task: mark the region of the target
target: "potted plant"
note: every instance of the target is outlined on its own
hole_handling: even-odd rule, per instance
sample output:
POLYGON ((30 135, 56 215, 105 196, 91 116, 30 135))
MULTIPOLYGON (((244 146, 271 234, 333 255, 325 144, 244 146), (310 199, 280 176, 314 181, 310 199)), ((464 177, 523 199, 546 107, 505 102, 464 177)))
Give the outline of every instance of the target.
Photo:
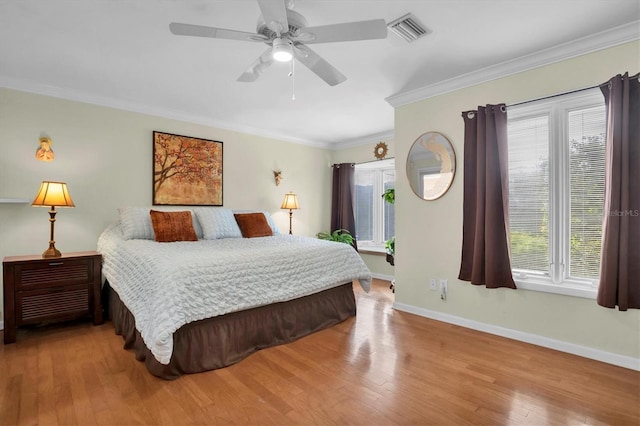
POLYGON ((393 188, 389 188, 385 190, 386 191, 382 194, 382 198, 387 202, 390 204, 394 204, 395 198, 395 189, 393 188))
MULTIPOLYGON (((394 267, 395 245, 395 236, 393 236, 385 242, 386 257, 386 261, 394 267)), ((382 195, 383 200, 391 205, 395 203, 395 188, 387 188, 382 195)), ((392 280, 390 288, 394 294, 395 292, 395 280, 392 280)))
MULTIPOLYGON (((386 242, 385 240, 386 260, 392 265, 394 265, 395 245, 395 235, 388 240, 386 242)), ((394 204, 395 200, 395 188, 388 188, 382 195, 383 200, 390 204, 394 204)))
POLYGON ((386 258, 387 262, 394 266, 395 243, 395 236, 388 239, 390 240, 385 241, 386 258))
POLYGON ((338 229, 330 233, 324 232, 320 232, 315 236, 320 239, 344 243, 349 245, 353 245, 354 238, 347 229, 338 229))

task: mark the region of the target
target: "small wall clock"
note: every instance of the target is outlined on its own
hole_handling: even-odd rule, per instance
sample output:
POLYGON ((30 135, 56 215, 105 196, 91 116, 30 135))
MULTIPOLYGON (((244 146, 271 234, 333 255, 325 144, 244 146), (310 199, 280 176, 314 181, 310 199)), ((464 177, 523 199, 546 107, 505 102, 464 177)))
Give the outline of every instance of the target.
POLYGON ((387 144, 384 142, 380 142, 375 146, 374 151, 374 156, 379 160, 381 160, 385 158, 387 154, 388 150, 387 144))

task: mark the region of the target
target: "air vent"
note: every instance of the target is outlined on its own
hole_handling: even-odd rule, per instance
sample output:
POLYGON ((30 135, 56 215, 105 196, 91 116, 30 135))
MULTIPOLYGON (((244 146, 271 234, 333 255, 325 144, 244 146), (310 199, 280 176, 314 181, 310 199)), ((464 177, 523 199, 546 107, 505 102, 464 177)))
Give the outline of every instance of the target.
POLYGON ((430 33, 430 32, 413 14, 409 13, 391 22, 387 25, 389 29, 401 38, 408 42, 412 42, 430 33))

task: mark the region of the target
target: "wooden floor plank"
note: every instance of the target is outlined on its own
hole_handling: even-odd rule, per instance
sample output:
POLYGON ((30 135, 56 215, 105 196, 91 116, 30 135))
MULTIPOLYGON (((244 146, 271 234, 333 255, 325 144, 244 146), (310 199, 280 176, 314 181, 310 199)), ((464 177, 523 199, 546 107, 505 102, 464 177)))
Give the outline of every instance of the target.
POLYGON ((17 343, 0 347, 0 425, 52 424, 113 425, 129 424, 180 425, 200 424, 215 425, 334 425, 357 424, 388 425, 398 424, 433 425, 571 425, 575 424, 636 426, 640 425, 640 373, 626 369, 393 310, 393 296, 386 281, 374 280, 372 291, 367 295, 356 286, 358 316, 286 345, 263 350, 227 368, 166 381, 151 376, 131 351, 124 350, 122 337, 115 335, 111 322, 96 327, 85 321, 19 329, 17 343))

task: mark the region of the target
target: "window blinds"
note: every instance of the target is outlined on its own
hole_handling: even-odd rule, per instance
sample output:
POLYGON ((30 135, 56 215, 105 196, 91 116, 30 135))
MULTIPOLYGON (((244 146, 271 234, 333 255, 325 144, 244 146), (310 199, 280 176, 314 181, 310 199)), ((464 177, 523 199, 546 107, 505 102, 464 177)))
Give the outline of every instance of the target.
POLYGON ((535 271, 548 274, 549 266, 549 118, 546 114, 509 121, 508 127, 509 183, 509 217, 512 263, 512 268, 527 271, 535 271))
POLYGON ((568 112, 569 176, 570 206, 570 252, 569 273, 570 277, 589 278, 598 278, 599 272, 604 200, 604 184, 605 164, 606 114, 604 105, 597 107, 568 112))
POLYGON ((551 275, 552 265, 557 265, 554 279, 595 280, 599 274, 604 197, 606 116, 604 104, 596 106, 587 106, 570 109, 559 108, 553 112, 546 112, 509 120, 508 130, 509 144, 509 214, 512 267, 522 273, 551 275), (557 128, 550 133, 551 116, 559 122, 557 128))

